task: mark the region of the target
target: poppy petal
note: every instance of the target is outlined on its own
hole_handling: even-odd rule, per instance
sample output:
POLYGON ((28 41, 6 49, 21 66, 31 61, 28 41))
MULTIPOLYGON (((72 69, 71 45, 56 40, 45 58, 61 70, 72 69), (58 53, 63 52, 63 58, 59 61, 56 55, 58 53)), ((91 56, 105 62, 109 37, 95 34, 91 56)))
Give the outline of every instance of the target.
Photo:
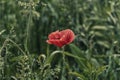
POLYGON ((50 34, 49 34, 48 38, 50 39, 46 41, 48 44, 54 44, 56 46, 61 47, 72 42, 74 40, 75 36, 72 30, 68 29, 60 31, 58 31, 58 30, 54 32, 53 32, 50 34))

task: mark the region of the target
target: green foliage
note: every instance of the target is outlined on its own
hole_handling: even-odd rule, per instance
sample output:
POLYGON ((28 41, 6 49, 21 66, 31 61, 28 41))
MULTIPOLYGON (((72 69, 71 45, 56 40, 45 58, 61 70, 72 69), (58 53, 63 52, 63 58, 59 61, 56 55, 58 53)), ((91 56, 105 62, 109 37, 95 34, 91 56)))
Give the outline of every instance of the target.
POLYGON ((120 80, 120 50, 120 0, 0 0, 0 80, 120 80), (69 44, 69 46, 65 46, 65 51, 64 51, 46 43, 47 37, 50 32, 57 30, 67 29, 67 28, 71 29, 75 32, 76 36, 75 40, 74 40, 73 44, 69 44))

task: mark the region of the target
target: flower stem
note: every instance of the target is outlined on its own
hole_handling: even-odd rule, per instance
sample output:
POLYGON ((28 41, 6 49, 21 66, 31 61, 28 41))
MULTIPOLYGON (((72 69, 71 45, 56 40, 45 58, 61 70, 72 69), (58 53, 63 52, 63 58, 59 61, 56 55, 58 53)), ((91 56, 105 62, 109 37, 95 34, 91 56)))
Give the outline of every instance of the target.
POLYGON ((65 77, 63 76, 65 76, 64 71, 65 73, 65 56, 64 51, 64 47, 62 47, 62 58, 61 71, 61 79, 59 80, 64 80, 65 77))
POLYGON ((63 59, 63 65, 65 62, 65 56, 64 51, 64 47, 62 47, 62 53, 63 51, 62 55, 63 59))

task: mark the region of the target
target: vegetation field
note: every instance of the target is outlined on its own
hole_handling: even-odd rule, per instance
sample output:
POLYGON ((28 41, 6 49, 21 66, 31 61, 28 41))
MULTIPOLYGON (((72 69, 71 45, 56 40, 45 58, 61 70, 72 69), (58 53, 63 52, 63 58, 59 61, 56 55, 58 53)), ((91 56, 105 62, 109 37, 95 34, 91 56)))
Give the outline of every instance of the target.
POLYGON ((120 0, 0 0, 0 80, 120 80, 120 0))

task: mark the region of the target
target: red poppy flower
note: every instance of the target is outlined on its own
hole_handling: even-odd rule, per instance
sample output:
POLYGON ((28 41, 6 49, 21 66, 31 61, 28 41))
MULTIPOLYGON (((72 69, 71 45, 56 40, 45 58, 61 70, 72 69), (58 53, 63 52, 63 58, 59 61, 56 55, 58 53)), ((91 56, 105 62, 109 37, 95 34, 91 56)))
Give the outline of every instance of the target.
POLYGON ((56 46, 61 47, 70 43, 74 40, 75 36, 72 30, 68 29, 60 31, 58 31, 58 30, 54 32, 53 32, 50 34, 49 34, 48 38, 50 39, 46 41, 48 44, 54 44, 56 46))

